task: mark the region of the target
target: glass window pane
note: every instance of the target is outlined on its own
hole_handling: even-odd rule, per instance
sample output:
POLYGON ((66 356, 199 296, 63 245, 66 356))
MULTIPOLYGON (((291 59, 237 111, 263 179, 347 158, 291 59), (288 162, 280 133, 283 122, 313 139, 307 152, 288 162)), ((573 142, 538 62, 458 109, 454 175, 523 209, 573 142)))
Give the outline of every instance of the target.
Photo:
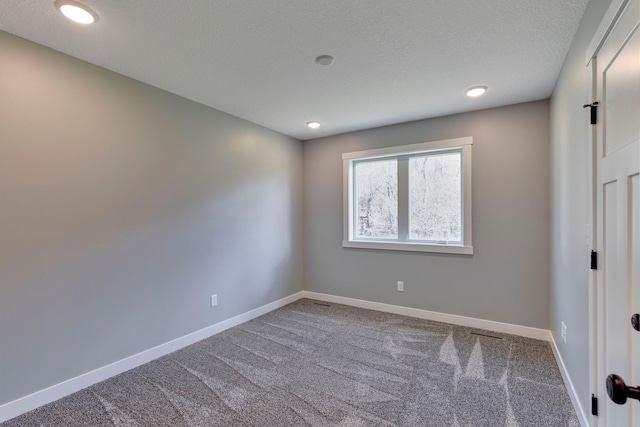
POLYGON ((360 162, 355 165, 355 233, 357 237, 380 238, 398 238, 398 196, 397 159, 388 160, 365 162, 360 162))
POLYGON ((462 241, 462 207, 461 152, 456 152, 409 158, 409 199, 410 239, 454 243, 462 241))

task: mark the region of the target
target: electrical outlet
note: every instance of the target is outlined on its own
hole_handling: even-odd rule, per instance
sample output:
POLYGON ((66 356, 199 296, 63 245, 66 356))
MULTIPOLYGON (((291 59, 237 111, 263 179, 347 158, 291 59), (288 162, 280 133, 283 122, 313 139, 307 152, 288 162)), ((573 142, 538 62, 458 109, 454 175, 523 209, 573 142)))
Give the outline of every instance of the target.
POLYGON ((565 344, 567 341, 567 327, 566 325, 562 320, 561 325, 561 335, 564 342, 565 344))
POLYGON ((397 291, 400 292, 404 292, 404 282, 402 281, 398 281, 397 284, 397 291))
POLYGON ((217 306, 218 303, 217 294, 213 294, 212 296, 211 294, 210 301, 211 307, 213 307, 217 306))

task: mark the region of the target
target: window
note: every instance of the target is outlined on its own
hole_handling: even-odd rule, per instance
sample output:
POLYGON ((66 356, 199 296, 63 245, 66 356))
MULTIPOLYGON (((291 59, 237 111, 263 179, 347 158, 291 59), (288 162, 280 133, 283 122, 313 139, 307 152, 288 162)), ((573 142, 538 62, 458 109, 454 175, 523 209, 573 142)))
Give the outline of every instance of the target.
POLYGON ((469 254, 473 253, 471 238, 471 157, 472 137, 454 139, 343 154, 344 180, 344 247, 412 251, 469 254))

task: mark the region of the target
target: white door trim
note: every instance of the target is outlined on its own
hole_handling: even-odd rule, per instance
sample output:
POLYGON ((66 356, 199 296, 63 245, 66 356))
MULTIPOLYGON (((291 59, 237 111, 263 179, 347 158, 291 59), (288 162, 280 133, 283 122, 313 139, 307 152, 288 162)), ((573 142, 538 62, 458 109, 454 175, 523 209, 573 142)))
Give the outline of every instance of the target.
MULTIPOLYGON (((597 250, 599 243, 597 239, 597 183, 598 179, 597 172, 597 127, 588 123, 588 115, 585 115, 585 126, 589 126, 587 151, 589 164, 588 173, 588 180, 590 187, 588 194, 590 208, 588 218, 588 250, 597 250)), ((597 291, 596 287, 597 281, 597 270, 590 270, 588 276, 589 350, 589 391, 594 394, 598 391, 597 374, 598 361, 597 340, 597 291)), ((591 84, 588 90, 588 96, 589 102, 594 102, 597 98, 597 77, 596 60, 591 60, 587 67, 591 84)), ((593 416, 590 409, 585 420, 588 426, 597 427, 598 423, 597 417, 593 416)))
POLYGON ((612 0, 610 5, 592 39, 588 46, 586 53, 586 63, 588 66, 591 61, 598 53, 602 45, 617 22, 619 17, 629 0, 612 0))

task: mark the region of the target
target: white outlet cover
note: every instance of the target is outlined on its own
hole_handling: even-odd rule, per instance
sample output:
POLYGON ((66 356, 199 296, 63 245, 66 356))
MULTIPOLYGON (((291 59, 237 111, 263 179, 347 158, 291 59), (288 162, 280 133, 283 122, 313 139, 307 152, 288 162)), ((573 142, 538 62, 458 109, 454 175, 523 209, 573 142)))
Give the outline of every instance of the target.
POLYGON ((214 294, 210 296, 211 307, 213 307, 217 306, 218 302, 217 298, 217 294, 214 294))

